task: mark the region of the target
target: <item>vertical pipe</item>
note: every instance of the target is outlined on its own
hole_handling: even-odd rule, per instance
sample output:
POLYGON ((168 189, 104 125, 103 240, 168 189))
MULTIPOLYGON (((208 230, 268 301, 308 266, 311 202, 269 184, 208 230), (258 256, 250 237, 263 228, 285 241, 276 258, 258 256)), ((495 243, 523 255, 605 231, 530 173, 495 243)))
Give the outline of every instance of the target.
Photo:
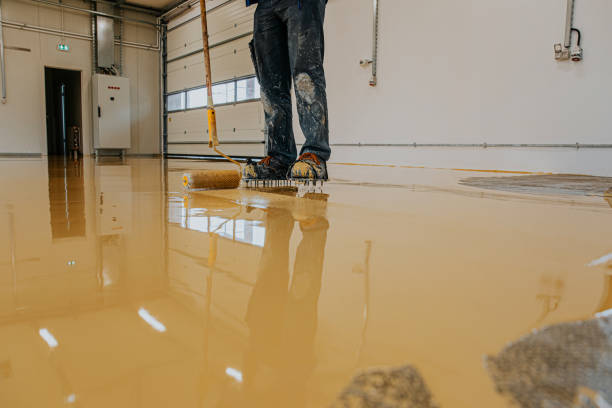
POLYGON ((378 45, 379 23, 379 0, 373 0, 373 40, 372 63, 372 77, 369 85, 373 87, 377 85, 377 73, 378 45))
POLYGON ((163 118, 162 129, 162 153, 165 158, 168 153, 168 120, 167 91, 168 93, 167 80, 168 75, 167 72, 167 25, 163 23, 161 34, 161 48, 162 70, 162 90, 161 94, 162 98, 163 118))
POLYGON ((63 151, 64 159, 67 155, 67 142, 66 109, 66 85, 62 83, 60 87, 60 94, 61 126, 62 143, 63 147, 63 151))
POLYGON ((6 77, 5 54, 3 35, 2 16, 2 0, 0 0, 0 74, 1 78, 0 79, 2 83, 1 90, 1 98, 0 100, 3 105, 7 102, 7 94, 6 77))
POLYGON ((567 0, 567 14, 566 18, 565 37, 565 48, 568 49, 571 47, 571 32, 573 24, 574 6, 574 0, 567 0))
MULTIPOLYGON (((123 74, 124 61, 123 48, 124 26, 123 20, 119 20, 119 75, 122 76, 123 74)), ((121 17, 123 17, 124 16, 123 9, 119 7, 118 12, 121 17)))
MULTIPOLYGON (((98 66, 97 51, 97 22, 96 17, 93 13, 91 16, 91 26, 92 48, 92 74, 96 74, 98 66)), ((95 2, 91 2, 91 6, 92 11, 95 11, 97 7, 95 2)))

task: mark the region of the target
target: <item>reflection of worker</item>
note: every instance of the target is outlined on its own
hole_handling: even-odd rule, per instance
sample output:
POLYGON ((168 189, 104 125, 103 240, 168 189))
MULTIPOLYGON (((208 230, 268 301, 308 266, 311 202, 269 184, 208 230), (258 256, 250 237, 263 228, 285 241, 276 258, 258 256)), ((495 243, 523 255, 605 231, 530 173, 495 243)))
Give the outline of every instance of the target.
POLYGON ((246 0, 247 5, 258 3, 255 15, 253 40, 250 45, 256 74, 261 86, 261 97, 265 113, 267 157, 258 163, 249 163, 244 169, 244 178, 248 180, 285 179, 288 173, 291 179, 304 179, 327 180, 326 162, 330 156, 326 86, 323 64, 324 54, 324 37, 323 26, 325 14, 326 0, 246 0), (306 139, 296 162, 297 151, 292 126, 292 109, 290 89, 293 80, 300 123, 306 139))
POLYGON ((258 278, 250 299, 246 319, 250 332, 250 345, 245 357, 244 373, 246 386, 252 402, 257 389, 261 387, 273 387, 278 391, 264 393, 275 400, 258 401, 252 405, 297 407, 305 405, 306 393, 304 386, 315 368, 314 343, 317 325, 317 305, 320 293, 324 253, 329 225, 324 217, 301 220, 300 226, 303 236, 296 255, 293 277, 289 283, 289 245, 294 226, 294 220, 291 213, 284 209, 270 209, 265 217, 266 239, 259 267, 258 278), (268 383, 262 379, 264 373, 272 373, 274 378, 268 383))

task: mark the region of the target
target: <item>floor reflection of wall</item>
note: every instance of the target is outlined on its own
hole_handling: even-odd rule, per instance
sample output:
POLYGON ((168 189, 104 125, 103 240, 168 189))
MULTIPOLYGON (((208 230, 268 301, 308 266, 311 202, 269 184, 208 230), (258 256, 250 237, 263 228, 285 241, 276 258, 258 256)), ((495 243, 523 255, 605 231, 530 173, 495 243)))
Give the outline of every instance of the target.
POLYGON ((349 267, 344 263, 330 267, 323 255, 328 225, 325 214, 326 203, 325 199, 304 199, 276 192, 263 194, 266 202, 275 202, 268 206, 247 205, 243 201, 261 198, 260 192, 234 192, 232 197, 211 193, 173 193, 168 197, 168 270, 170 291, 191 316, 199 316, 205 328, 203 373, 202 406, 288 406, 297 407, 309 400, 317 401, 311 406, 322 404, 335 392, 333 382, 328 380, 340 370, 352 370, 358 362, 363 343, 366 273, 354 273, 353 262, 362 268, 364 256, 363 242, 348 252, 354 255, 349 267), (327 307, 320 314, 318 306, 323 302, 329 303, 332 298, 344 303, 344 308, 327 307), (312 388, 312 381, 325 385, 312 388), (210 265, 211 254, 215 254, 214 265, 210 265))
POLYGON ((96 201, 97 205, 96 210, 96 228, 98 235, 108 235, 123 234, 130 231, 132 216, 132 178, 130 166, 110 165, 106 165, 102 166, 98 165, 95 169, 96 201))
MULTIPOLYGON (((177 328, 168 322, 176 323, 182 312, 165 292, 164 216, 161 186, 161 166, 159 160, 141 160, 116 166, 98 165, 92 160, 85 159, 76 166, 70 161, 64 169, 59 165, 41 160, 24 161, 11 167, 17 178, 0 196, 0 407, 33 406, 58 407, 66 406, 173 406, 144 391, 174 382, 192 356, 181 346, 161 335, 138 312, 144 308, 176 334, 177 328), (108 218, 99 217, 99 209, 108 210, 108 218), (101 206, 99 199, 103 194, 106 200, 101 206), (47 340, 40 334, 43 328, 47 340)), ((187 393, 186 385, 178 385, 174 394, 179 405, 187 399, 179 396, 187 393)), ((179 331, 189 338, 198 330, 190 321, 179 331)))
POLYGON ((85 198, 83 172, 83 160, 71 161, 60 159, 54 159, 50 158, 48 162, 49 188, 49 195, 50 211, 52 234, 53 239, 57 239, 75 237, 84 237, 86 233, 85 204, 85 198))
POLYGON ((604 282, 604 293, 602 297, 601 303, 597 311, 599 313, 612 311, 612 275, 604 275, 605 284, 604 282))

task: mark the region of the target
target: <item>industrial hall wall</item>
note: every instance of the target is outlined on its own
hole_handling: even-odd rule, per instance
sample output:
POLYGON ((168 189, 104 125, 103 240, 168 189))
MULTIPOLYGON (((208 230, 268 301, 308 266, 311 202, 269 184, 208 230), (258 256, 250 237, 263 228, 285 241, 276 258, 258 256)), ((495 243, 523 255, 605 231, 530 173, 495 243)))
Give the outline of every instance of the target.
MULTIPOLYGON (((610 45, 612 5, 608 0, 575 1, 573 24, 582 31, 583 61, 555 60, 553 45, 564 41, 567 0, 528 1, 484 0, 459 1, 453 0, 379 0, 376 86, 371 86, 373 47, 375 12, 372 0, 330 0, 327 5, 325 63, 329 105, 330 137, 333 148, 332 161, 383 162, 438 166, 461 166, 515 170, 577 171, 602 174, 612 173, 612 169, 604 164, 612 146, 612 117, 609 113, 612 88, 612 49, 610 45), (392 147, 423 146, 417 153, 392 147), (453 152, 433 150, 438 147, 456 148, 453 152), (570 146, 590 148, 572 151, 570 146), (484 146, 500 148, 482 151, 484 146)), ((247 7, 239 0, 213 0, 209 6, 213 77, 222 99, 218 120, 220 139, 228 153, 247 156, 264 154, 264 134, 263 111, 258 100, 233 98, 239 84, 231 81, 254 76, 248 48, 251 37, 255 7, 247 7)), ((198 91, 204 85, 199 10, 196 5, 188 11, 170 20, 168 36, 168 152, 176 154, 211 154, 206 145, 206 125, 198 91)), ((299 144, 304 140, 294 113, 294 127, 299 144)))
MULTIPOLYGON (((91 94, 92 56, 91 15, 78 11, 18 0, 1 0, 7 83, 7 102, 0 104, 0 154, 47 154, 45 95, 45 67, 81 71, 82 124, 83 154, 89 154, 93 152, 91 94), (68 52, 59 49, 59 43, 68 44, 68 52)), ((121 47, 122 53, 123 76, 130 78, 131 110, 131 147, 127 154, 160 154, 161 96, 158 33, 154 26, 124 21, 122 39, 125 44, 121 47)), ((154 16, 134 11, 125 10, 124 17, 155 22, 154 16)), ((73 7, 90 9, 90 2, 70 0, 61 3, 73 7)), ((119 47, 116 43, 115 49, 119 59, 119 47)))

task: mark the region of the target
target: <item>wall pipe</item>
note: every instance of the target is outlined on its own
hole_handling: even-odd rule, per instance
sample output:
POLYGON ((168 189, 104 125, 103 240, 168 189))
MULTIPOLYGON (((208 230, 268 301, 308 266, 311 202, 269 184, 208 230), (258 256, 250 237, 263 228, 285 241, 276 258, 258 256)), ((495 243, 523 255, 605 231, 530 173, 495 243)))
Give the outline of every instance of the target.
MULTIPOLYGON (((88 41, 93 41, 93 37, 90 35, 65 31, 49 28, 30 25, 23 23, 14 22, 6 20, 1 20, 1 23, 7 28, 34 32, 51 35, 61 36, 88 41)), ((134 48, 153 51, 160 51, 159 44, 149 44, 125 41, 119 42, 120 41, 115 41, 116 46, 120 44, 126 47, 134 48)))
POLYGON ((141 13, 148 14, 155 17, 159 17, 162 13, 162 10, 153 8, 146 7, 124 2, 120 4, 111 1, 103 0, 89 0, 90 2, 97 3, 106 4, 115 7, 119 7, 126 10, 130 10, 135 11, 141 13))
MULTIPOLYGON (((173 18, 196 5, 199 5, 199 0, 188 0, 181 3, 164 13, 161 17, 166 20, 173 18)), ((235 0, 226 0, 226 1, 216 6, 209 8, 207 12, 210 12, 234 2, 235 0)), ((199 13, 198 15, 193 17, 190 21, 198 19, 201 17, 199 13)), ((168 30, 171 31, 174 27, 168 30)))
POLYGON ((7 102, 6 70, 5 61, 5 54, 3 34, 2 13, 2 0, 0 0, 0 75, 0 79, 2 83, 0 100, 3 105, 7 102))
MULTIPOLYGON (((90 30, 92 41, 91 49, 92 55, 92 66, 91 64, 92 75, 96 74, 98 65, 97 34, 97 25, 96 16, 90 13, 91 32, 90 30)), ((97 10, 97 2, 91 2, 90 5, 91 10, 97 10)))
POLYGON ((565 43, 564 45, 566 49, 571 49, 571 38, 573 25, 574 7, 575 0, 567 0, 567 14, 566 18, 565 37, 565 43))
POLYGON ((118 20, 129 21, 142 24, 155 26, 156 28, 160 28, 159 24, 144 20, 136 19, 128 17, 124 17, 102 12, 77 7, 46 0, 30 0, 30 1, 55 7, 63 8, 82 12, 99 16, 112 18, 118 20))
POLYGON ((372 65, 372 76, 370 82, 370 86, 375 87, 378 83, 377 73, 378 67, 378 48, 379 26, 379 0, 373 0, 373 34, 372 65))
POLYGON ((162 121, 160 129, 161 133, 161 152, 164 158, 167 154, 168 124, 168 110, 166 94, 167 92, 167 80, 168 76, 167 71, 168 64, 167 63, 167 27, 164 23, 160 35, 161 53, 160 51, 161 74, 160 78, 161 82, 161 94, 160 96, 162 112, 162 121))

